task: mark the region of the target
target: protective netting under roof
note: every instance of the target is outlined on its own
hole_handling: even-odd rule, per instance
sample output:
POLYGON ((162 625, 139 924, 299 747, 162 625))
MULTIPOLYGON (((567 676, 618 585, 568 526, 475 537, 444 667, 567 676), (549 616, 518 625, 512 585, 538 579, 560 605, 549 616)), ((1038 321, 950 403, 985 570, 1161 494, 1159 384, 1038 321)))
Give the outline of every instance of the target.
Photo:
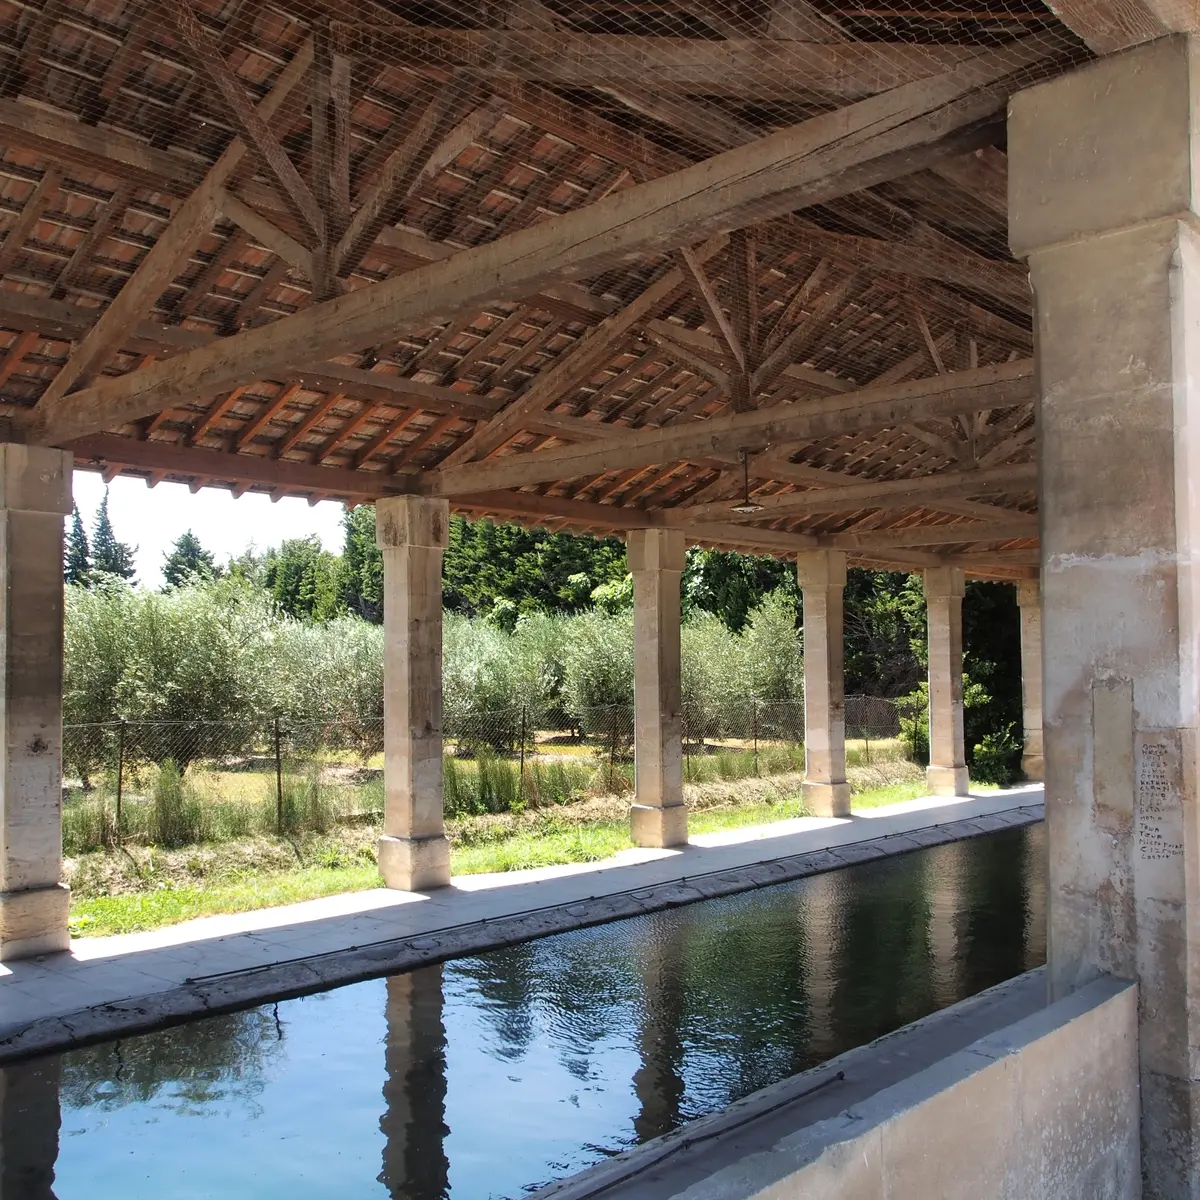
MULTIPOLYGON (((706 227, 686 222, 611 255, 590 252, 558 278, 481 295, 446 319, 411 320, 308 361, 277 363, 209 392, 175 389, 169 406, 104 429, 147 444, 124 463, 155 477, 269 486, 239 467, 196 468, 199 450, 296 465, 271 491, 354 497, 386 489, 376 478, 358 492, 349 472, 391 478, 793 402, 823 401, 849 390, 1013 363, 1032 353, 1026 272, 1007 253, 1003 108, 1011 92, 1087 59, 1089 48, 1040 1, 866 5, 803 0, 337 4, 46 0, 43 6, 0 4, 0 222, 2 398, 16 412, 47 409, 101 381, 290 317, 310 307, 617 198, 709 158, 779 135, 801 143, 822 116, 864 126, 874 111, 936 122, 942 137, 899 167, 846 170, 837 185, 762 196, 706 227)), ((749 471, 734 455, 694 456, 517 486, 542 500, 579 501, 561 521, 587 525, 584 504, 666 507, 723 503, 750 479, 756 496, 801 493, 834 471, 870 480, 989 469, 1032 458, 1032 418, 1027 405, 757 447, 749 471)), ((979 494, 927 507, 756 516, 746 525, 822 533, 902 527, 907 515, 973 520, 979 494)), ((1027 517, 1034 489, 1027 479, 986 503, 1027 517)))

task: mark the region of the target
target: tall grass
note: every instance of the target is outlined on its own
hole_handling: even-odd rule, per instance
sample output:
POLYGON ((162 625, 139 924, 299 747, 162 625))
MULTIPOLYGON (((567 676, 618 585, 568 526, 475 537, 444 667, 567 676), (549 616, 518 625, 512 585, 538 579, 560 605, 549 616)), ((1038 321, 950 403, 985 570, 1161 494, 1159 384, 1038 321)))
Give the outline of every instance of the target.
POLYGON ((476 759, 464 760, 448 755, 444 760, 444 785, 445 811, 448 816, 462 816, 515 811, 559 805, 578 800, 597 789, 598 766, 586 759, 575 761, 557 759, 547 762, 532 757, 524 763, 481 751, 476 759))

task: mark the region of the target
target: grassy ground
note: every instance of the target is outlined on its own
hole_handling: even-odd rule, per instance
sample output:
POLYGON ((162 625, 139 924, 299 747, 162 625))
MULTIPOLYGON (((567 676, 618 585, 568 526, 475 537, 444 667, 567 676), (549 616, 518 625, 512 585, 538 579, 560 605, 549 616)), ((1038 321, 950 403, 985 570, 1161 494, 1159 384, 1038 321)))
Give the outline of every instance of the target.
MULTIPOLYGON (((67 858, 67 876, 72 889, 72 931, 75 936, 116 934, 154 928, 205 915, 246 911, 382 885, 373 858, 378 825, 365 820, 335 826, 324 832, 277 837, 266 834, 172 850, 143 846, 86 853, 67 858)), ((454 874, 506 871, 565 863, 598 861, 628 847, 628 796, 607 796, 540 810, 459 818, 448 822, 454 874)), ((690 831, 698 834, 804 816, 800 793, 801 773, 687 786, 690 831)), ((923 771, 904 761, 849 768, 855 807, 862 808, 914 798, 924 794, 923 771)))

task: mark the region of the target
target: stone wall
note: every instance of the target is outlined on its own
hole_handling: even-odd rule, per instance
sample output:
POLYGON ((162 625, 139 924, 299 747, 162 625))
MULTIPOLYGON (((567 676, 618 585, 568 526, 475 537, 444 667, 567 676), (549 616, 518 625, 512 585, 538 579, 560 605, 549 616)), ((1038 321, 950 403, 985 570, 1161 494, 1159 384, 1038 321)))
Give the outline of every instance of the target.
POLYGON ((1141 1194, 1140 1171, 1136 986, 1104 978, 841 1113, 781 1141, 769 1151, 744 1158, 674 1196, 681 1200, 775 1200, 803 1196, 864 1200, 937 1200, 964 1197, 1013 1200, 1133 1200, 1141 1194))

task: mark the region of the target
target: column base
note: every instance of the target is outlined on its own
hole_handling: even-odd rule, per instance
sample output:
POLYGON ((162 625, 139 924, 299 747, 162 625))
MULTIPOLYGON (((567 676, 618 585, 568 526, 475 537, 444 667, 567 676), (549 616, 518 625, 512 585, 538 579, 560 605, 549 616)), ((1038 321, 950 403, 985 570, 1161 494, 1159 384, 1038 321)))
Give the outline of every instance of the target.
POLYGON ((631 807, 631 837, 636 846, 648 848, 666 848, 687 845, 688 837, 686 804, 678 804, 667 807, 648 806, 634 803, 631 807))
POLYGON ((64 884, 0 894, 0 963, 69 950, 70 942, 68 923, 70 891, 64 884))
POLYGON ((379 839, 377 850, 379 870, 388 889, 419 892, 448 886, 451 878, 449 841, 443 834, 422 838, 405 838, 385 835, 379 839))
POLYGON ((1021 765, 1023 774, 1026 780, 1032 782, 1043 782, 1045 778, 1044 763, 1044 758, 1042 754, 1023 755, 1021 765))
POLYGON ((851 816, 850 786, 847 782, 837 783, 813 782, 805 781, 802 786, 802 795, 806 807, 813 816, 842 818, 851 816))
POLYGON ((930 794, 936 796, 965 796, 969 794, 969 780, 967 767, 942 767, 930 765, 926 771, 927 786, 930 794))

